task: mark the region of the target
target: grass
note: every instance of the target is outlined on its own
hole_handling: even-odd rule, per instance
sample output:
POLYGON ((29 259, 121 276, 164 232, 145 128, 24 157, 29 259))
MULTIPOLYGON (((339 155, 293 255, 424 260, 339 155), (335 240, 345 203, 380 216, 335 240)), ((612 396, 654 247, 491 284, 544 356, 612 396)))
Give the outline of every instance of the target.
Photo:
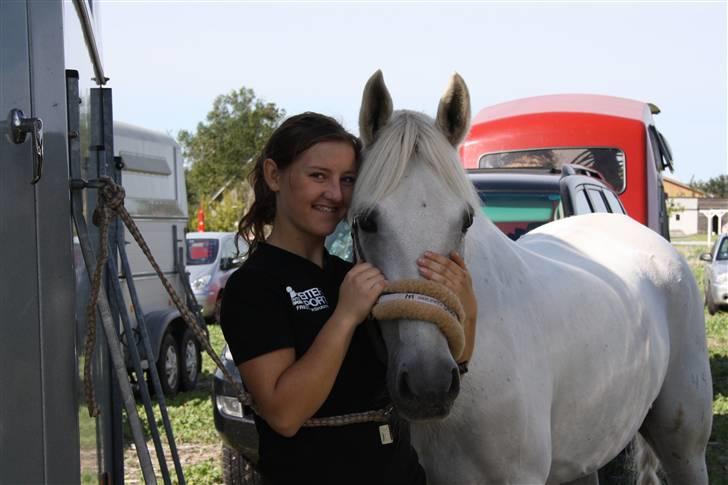
MULTIPOLYGON (((706 242, 707 245, 707 234, 701 233, 691 235, 683 236, 677 236, 671 235, 671 241, 676 243, 685 242, 706 242)), ((715 241, 717 235, 711 235, 711 243, 715 241)))
MULTIPOLYGON (((711 317, 706 311, 706 334, 708 341, 709 354, 714 395, 713 406, 713 426, 711 436, 709 441, 707 457, 710 481, 711 484, 728 485, 728 313, 719 312, 711 317)), ((700 246, 679 246, 678 250, 685 256, 695 276, 699 287, 703 292, 703 277, 705 265, 699 259, 699 255, 706 250, 700 246)))
MULTIPOLYGON (((215 367, 212 361, 206 354, 203 358, 202 371, 197 389, 191 392, 181 393, 166 402, 174 430, 175 442, 182 448, 188 448, 192 445, 209 450, 207 454, 211 455, 193 463, 183 465, 186 481, 191 484, 209 485, 222 483, 222 473, 219 452, 220 440, 214 427, 210 397, 211 377, 215 367)), ((728 485, 728 313, 721 313, 711 316, 706 313, 706 326, 714 391, 713 414, 713 428, 709 443, 707 460, 711 485, 728 485)), ((680 246, 679 249, 688 261, 702 291, 703 264, 697 259, 704 250, 701 246, 680 246)), ((211 345, 218 352, 223 349, 224 341, 219 326, 213 324, 209 327, 211 345)), ((145 433, 149 433, 142 405, 138 405, 137 409, 145 425, 145 433)), ((155 413, 160 431, 163 425, 156 405, 155 413)), ((127 463, 127 468, 139 464, 130 459, 127 463)), ((173 468, 171 455, 167 454, 169 468, 173 468)), ((149 442, 150 450, 154 449, 149 442)))
MULTIPOLYGON (((222 483, 222 470, 220 460, 220 450, 221 442, 214 425, 211 400, 212 376, 216 367, 209 355, 203 354, 202 369, 196 389, 188 392, 181 392, 172 398, 166 398, 166 407, 173 430, 173 434, 180 456, 186 482, 190 484, 210 485, 222 483), (187 464, 185 458, 186 453, 195 456, 194 462, 187 464), (203 460, 198 460, 200 453, 203 460)), ((131 434, 125 419, 125 448, 127 448, 125 468, 128 483, 136 483, 141 475, 135 453, 131 449, 132 439, 131 434)), ((165 435, 159 406, 156 402, 153 406, 156 425, 161 435, 167 464, 174 482, 175 473, 172 458, 165 435)), ((208 325, 211 347, 219 354, 223 347, 224 341, 220 327, 216 325, 208 325)), ((155 452, 144 407, 138 399, 137 404, 137 412, 140 416, 150 452, 155 452)), ((161 484, 161 474, 158 470, 158 462, 152 457, 158 478, 161 484)))

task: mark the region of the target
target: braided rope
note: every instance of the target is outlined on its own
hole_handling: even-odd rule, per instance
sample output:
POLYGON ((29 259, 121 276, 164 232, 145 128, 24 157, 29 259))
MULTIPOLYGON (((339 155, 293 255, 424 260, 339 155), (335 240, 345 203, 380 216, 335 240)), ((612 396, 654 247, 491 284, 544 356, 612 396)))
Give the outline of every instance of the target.
MULTIPOLYGON (((240 403, 257 411, 251 395, 244 391, 240 383, 233 378, 209 343, 203 330, 197 323, 195 317, 182 301, 159 267, 140 231, 124 206, 124 189, 108 177, 102 177, 98 180, 104 185, 98 190, 98 202, 93 218, 94 223, 100 227, 100 244, 101 252, 96 264, 90 298, 87 308, 87 318, 91 324, 86 335, 84 373, 84 390, 91 416, 97 416, 99 412, 92 383, 91 368, 90 364, 96 337, 95 328, 95 309, 101 282, 101 276, 108 254, 108 227, 112 214, 116 213, 122 220, 159 277, 165 289, 179 311, 183 319, 225 378, 234 388, 240 403)), ((387 422, 393 410, 391 405, 383 409, 343 415, 309 419, 301 426, 306 427, 332 427, 367 422, 387 422)))

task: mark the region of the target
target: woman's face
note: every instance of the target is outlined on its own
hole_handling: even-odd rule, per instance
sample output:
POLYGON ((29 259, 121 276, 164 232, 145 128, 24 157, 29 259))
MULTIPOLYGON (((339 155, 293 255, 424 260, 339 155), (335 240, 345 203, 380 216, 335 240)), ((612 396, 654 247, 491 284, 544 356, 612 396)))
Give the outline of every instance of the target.
POLYGON ((312 236, 318 238, 324 238, 333 232, 337 225, 345 216, 351 202, 356 174, 355 151, 348 142, 329 141, 318 143, 306 150, 289 167, 277 173, 277 203, 275 224, 283 224, 303 236, 312 236))

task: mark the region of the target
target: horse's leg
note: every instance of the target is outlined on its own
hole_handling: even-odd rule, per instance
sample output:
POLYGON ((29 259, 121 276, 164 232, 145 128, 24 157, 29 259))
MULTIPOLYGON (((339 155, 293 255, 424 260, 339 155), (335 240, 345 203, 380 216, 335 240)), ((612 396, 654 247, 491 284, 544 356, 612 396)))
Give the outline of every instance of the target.
POLYGON ((671 364, 661 391, 649 412, 640 431, 642 435, 657 455, 670 485, 686 484, 697 485, 708 484, 708 479, 705 454, 712 423, 712 389, 709 365, 704 353, 692 356, 683 351, 683 355, 675 359, 671 364))

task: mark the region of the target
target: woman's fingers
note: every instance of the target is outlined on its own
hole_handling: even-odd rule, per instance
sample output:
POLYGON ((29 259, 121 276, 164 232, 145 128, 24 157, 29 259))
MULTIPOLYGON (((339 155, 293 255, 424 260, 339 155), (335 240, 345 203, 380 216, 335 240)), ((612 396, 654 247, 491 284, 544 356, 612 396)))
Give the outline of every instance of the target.
POLYGON ((426 252, 422 257, 418 259, 418 265, 421 273, 427 278, 446 285, 451 289, 456 290, 461 286, 466 277, 465 270, 457 262, 438 254, 430 252, 426 252))
POLYGON ((451 260, 456 263, 459 267, 465 271, 467 271, 464 258, 458 253, 454 251, 453 250, 450 254, 450 256, 451 260))
POLYGON ((459 266, 450 260, 450 259, 436 253, 426 252, 422 257, 418 259, 418 264, 420 267, 428 269, 443 276, 453 278, 457 278, 460 271, 459 266))

